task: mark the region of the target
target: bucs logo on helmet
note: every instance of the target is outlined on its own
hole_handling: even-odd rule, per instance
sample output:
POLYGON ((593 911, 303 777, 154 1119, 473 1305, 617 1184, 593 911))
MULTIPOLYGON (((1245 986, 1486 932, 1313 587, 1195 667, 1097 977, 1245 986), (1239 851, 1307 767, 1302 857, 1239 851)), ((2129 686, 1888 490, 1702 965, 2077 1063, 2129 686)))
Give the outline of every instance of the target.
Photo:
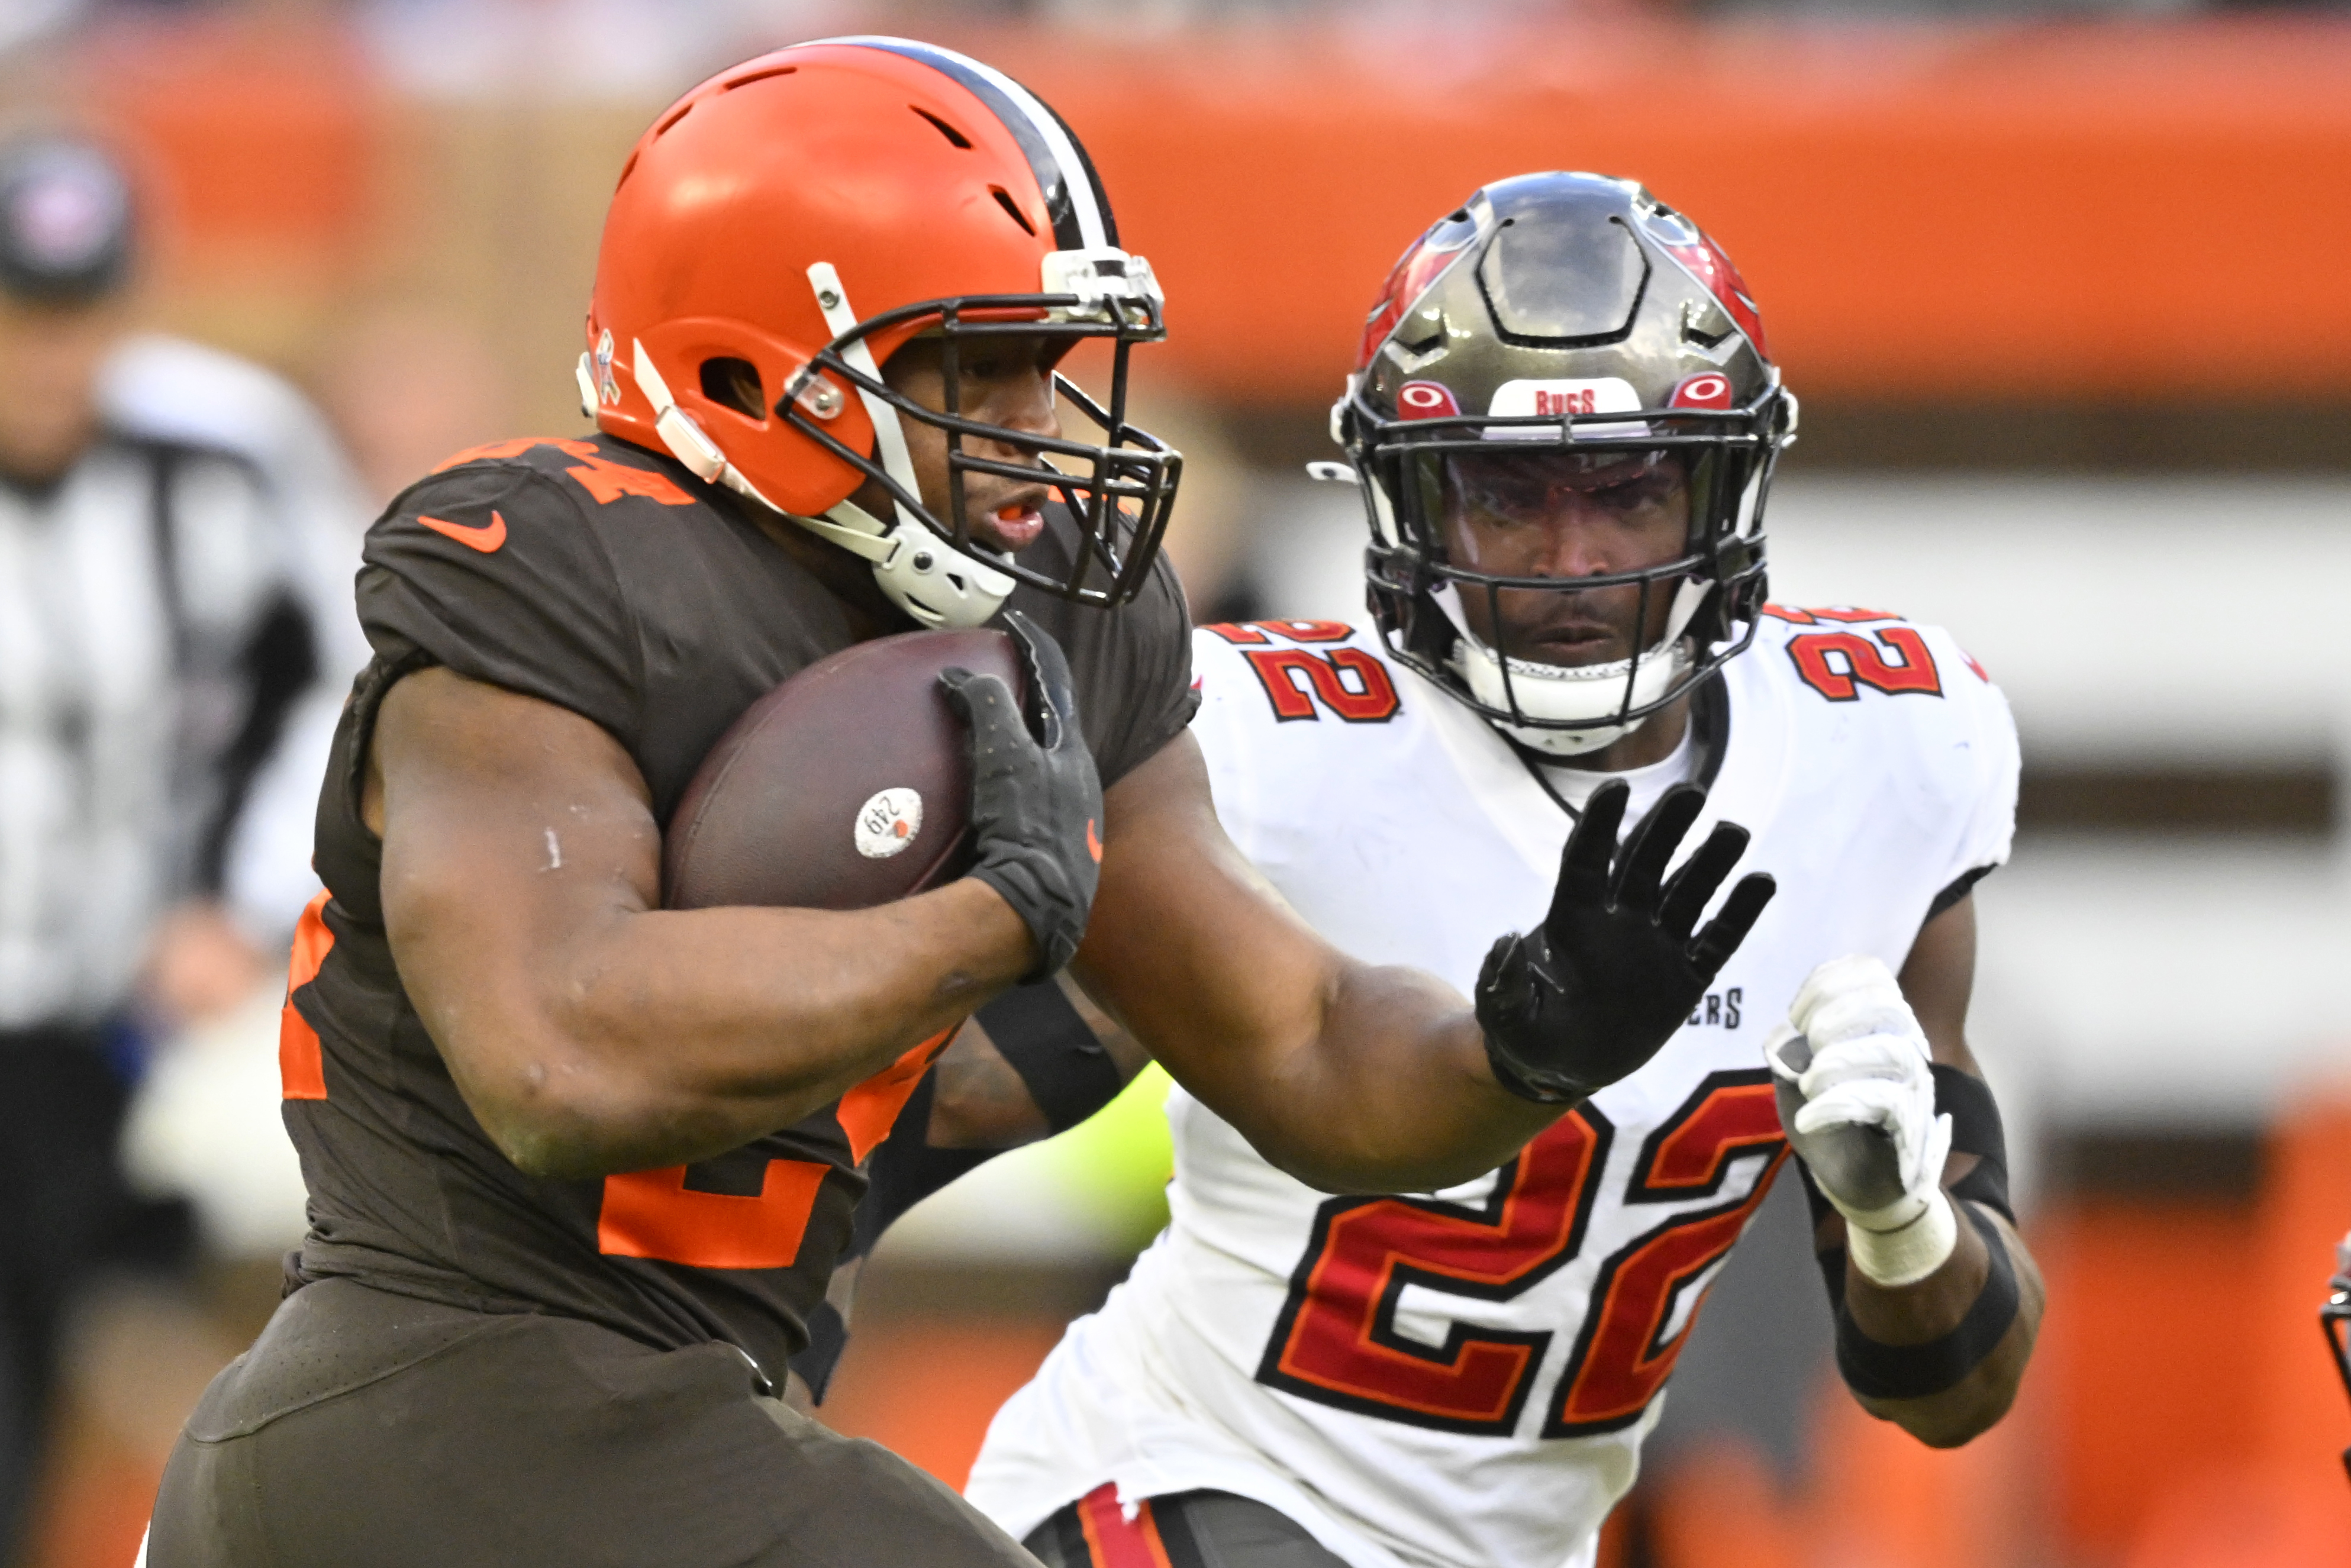
POLYGON ((1728 256, 1694 225, 1632 182, 1585 173, 1541 172, 1482 188, 1410 247, 1384 283, 1332 428, 1362 481, 1373 537, 1366 565, 1373 612, 1390 652, 1528 746, 1563 756, 1599 749, 1689 691, 1750 643, 1764 595, 1763 502, 1779 452, 1794 438, 1795 404, 1766 355, 1760 313, 1728 256), (1669 466, 1689 500, 1682 552, 1659 564, 1589 578, 1507 579, 1451 559, 1444 510, 1469 493, 1531 517, 1562 488, 1594 488, 1669 466), (1569 667, 1491 646, 1471 629, 1468 595, 1497 607, 1504 589, 1514 594, 1639 592, 1640 612, 1628 658, 1569 667))
POLYGON ((1667 402, 1668 408, 1695 408, 1727 410, 1731 406, 1731 383, 1729 378, 1719 371, 1707 371, 1687 376, 1676 385, 1667 402))
POLYGON ((1460 412, 1452 392, 1440 382, 1416 381, 1405 383, 1397 392, 1398 418, 1413 420, 1458 416, 1460 412))
POLYGON ((1130 349, 1163 338, 1162 298, 1147 262, 1123 250, 1106 194, 1076 139, 1050 109, 1008 77, 956 52, 895 37, 848 37, 795 46, 734 67, 689 91, 655 121, 628 157, 606 219, 580 375, 582 402, 604 431, 674 455, 705 481, 727 486, 868 560, 886 594, 923 625, 975 625, 989 618, 1019 581, 1097 606, 1123 602, 1142 588, 1168 518, 1181 457, 1124 418, 1130 349), (1081 339, 1105 340, 1113 350, 1106 404, 1056 375, 1056 398, 1099 427, 1093 441, 1017 430, 926 407, 889 386, 880 366, 915 337, 940 339, 945 410, 962 409, 957 367, 1008 331, 1045 338, 1054 357, 1081 339), (1040 483, 1071 510, 1084 536, 1061 571, 1032 567, 977 542, 965 505, 965 476, 975 473, 1040 483), (949 476, 944 505, 925 504, 908 453, 906 421, 943 433, 949 476), (871 482, 890 497, 878 517, 851 498, 871 482), (1017 464, 971 452, 968 441, 1024 455, 1017 464))

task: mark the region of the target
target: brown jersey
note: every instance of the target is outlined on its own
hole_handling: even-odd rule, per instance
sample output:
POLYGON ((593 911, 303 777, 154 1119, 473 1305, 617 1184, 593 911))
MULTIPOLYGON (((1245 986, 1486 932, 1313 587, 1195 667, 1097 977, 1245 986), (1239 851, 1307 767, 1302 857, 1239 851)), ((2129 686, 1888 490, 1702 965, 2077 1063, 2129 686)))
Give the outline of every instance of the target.
MULTIPOLYGON (((463 455, 401 496, 371 530, 358 582, 358 611, 376 654, 342 717, 320 800, 315 865, 327 889, 298 934, 281 1055, 287 1084, 286 1121, 306 1173, 310 1226, 298 1262, 305 1277, 349 1276, 398 1292, 491 1312, 550 1312, 596 1322, 664 1349, 717 1340, 737 1344, 778 1381, 849 1234, 866 1157, 917 1075, 897 1068, 803 1122, 696 1165, 580 1181, 528 1176, 507 1161, 474 1118, 402 986, 384 931, 379 888, 381 845, 358 815, 366 745, 381 695, 409 671, 433 664, 571 709, 610 731, 635 761, 664 825, 707 750, 745 708, 789 675, 856 641, 848 609, 755 522, 746 503, 697 482, 674 462, 609 438, 508 441, 463 455)), ((1082 730, 1107 787, 1181 731, 1193 710, 1186 617, 1175 577, 1163 562, 1135 602, 1106 613, 1021 588, 1010 601, 1061 642, 1074 674, 1082 730)), ((1078 529, 1055 508, 1028 560, 1074 550, 1078 529)))

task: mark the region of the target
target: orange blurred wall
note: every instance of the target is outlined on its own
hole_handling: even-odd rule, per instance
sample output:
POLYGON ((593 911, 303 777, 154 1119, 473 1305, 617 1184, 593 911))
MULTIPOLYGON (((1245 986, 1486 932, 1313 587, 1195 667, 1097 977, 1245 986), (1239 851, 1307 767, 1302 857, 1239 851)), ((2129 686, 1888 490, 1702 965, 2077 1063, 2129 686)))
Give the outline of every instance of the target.
POLYGON ((2339 283, 2351 246, 2351 25, 2326 20, 1951 26, 1706 26, 1623 22, 1475 29, 1405 25, 1382 7, 1384 26, 1238 26, 1154 39, 1148 48, 1043 33, 967 40, 1045 96, 1081 133, 1104 176, 1130 246, 1149 256, 1169 291, 1168 357, 1205 390, 1255 403, 1334 396, 1378 283, 1408 241, 1485 180, 1539 168, 1582 168, 1637 177, 1716 234, 1758 293, 1774 349, 1799 389, 1949 400, 2351 395, 2351 292, 2339 283))
MULTIPOLYGON (((1172 340, 1151 367, 1214 400, 1255 405, 1327 402, 1352 361, 1364 314, 1393 259, 1426 225, 1488 179, 1552 166, 1631 174, 1699 219, 1734 255, 1761 302, 1774 350, 1800 392, 1953 402, 2173 401, 2210 394, 2262 402, 2351 397, 2351 21, 2314 18, 1949 26, 1702 25, 1619 19, 1479 26, 1383 6, 1378 22, 1262 23, 1150 34, 958 26, 941 35, 1029 81, 1079 131, 1107 180, 1130 246, 1150 256, 1169 289, 1172 340)), ((592 260, 593 226, 628 141, 658 105, 477 106, 400 101, 331 28, 178 26, 109 33, 87 58, 97 99, 152 157, 189 273, 338 271, 350 287, 398 271, 457 284, 546 361, 556 410, 592 260)))

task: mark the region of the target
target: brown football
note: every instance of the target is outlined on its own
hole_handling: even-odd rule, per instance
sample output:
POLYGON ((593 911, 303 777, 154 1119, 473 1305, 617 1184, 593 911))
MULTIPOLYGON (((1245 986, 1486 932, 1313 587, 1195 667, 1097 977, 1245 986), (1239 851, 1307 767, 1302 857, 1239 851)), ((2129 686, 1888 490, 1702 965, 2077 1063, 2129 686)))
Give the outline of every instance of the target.
POLYGON ((950 665, 997 674, 1025 700, 1025 679, 1011 639, 998 630, 917 632, 876 639, 822 659, 785 681, 745 712, 706 756, 673 817, 664 843, 665 905, 674 908, 749 905, 857 909, 887 903, 951 880, 967 866, 967 822, 971 785, 967 730, 938 688, 937 674, 950 665))

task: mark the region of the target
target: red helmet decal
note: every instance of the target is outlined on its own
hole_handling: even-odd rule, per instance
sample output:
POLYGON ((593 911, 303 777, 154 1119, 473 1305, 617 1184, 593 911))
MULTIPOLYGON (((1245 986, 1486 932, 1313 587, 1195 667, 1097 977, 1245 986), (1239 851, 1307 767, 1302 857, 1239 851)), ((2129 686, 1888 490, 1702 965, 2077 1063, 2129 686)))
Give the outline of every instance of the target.
POLYGON ((1428 381, 1412 381, 1403 384, 1395 397, 1400 418, 1405 420, 1458 417, 1460 411, 1452 391, 1441 383, 1428 381))
POLYGON ((1726 410, 1731 408, 1731 383, 1723 372, 1708 371, 1686 376, 1676 386, 1667 404, 1670 408, 1691 408, 1726 410))
POLYGON ((1770 357, 1759 310, 1735 265, 1711 238, 1701 235, 1696 244, 1677 244, 1661 241, 1665 248, 1708 287, 1753 344, 1758 355, 1768 361, 1770 357))
POLYGON ((1354 369, 1360 371, 1367 365, 1392 330, 1431 284, 1474 236, 1474 231, 1464 228, 1456 243, 1431 246, 1427 235, 1414 243, 1391 270, 1376 304, 1367 319, 1354 369))

